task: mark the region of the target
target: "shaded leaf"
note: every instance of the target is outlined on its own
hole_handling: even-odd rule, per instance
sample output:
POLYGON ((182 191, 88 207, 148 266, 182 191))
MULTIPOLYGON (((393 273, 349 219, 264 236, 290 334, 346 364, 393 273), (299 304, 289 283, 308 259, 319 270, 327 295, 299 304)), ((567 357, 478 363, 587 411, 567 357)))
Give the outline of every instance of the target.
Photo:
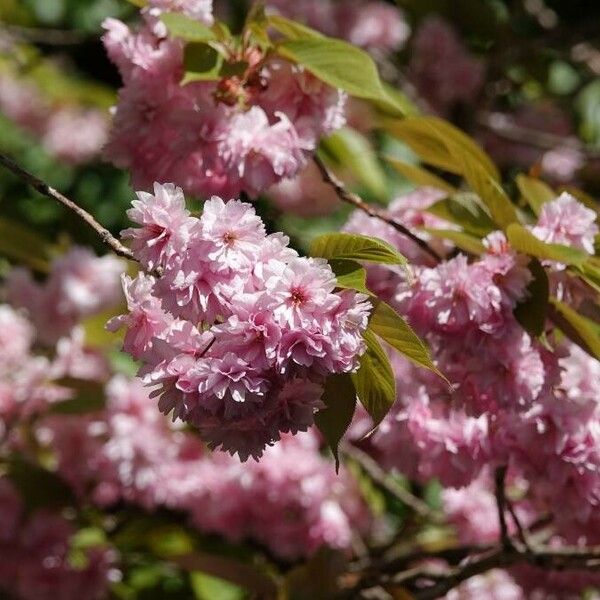
POLYGON ((537 258, 533 258, 529 263, 528 267, 533 278, 527 288, 527 297, 522 301, 518 303, 514 310, 514 315, 517 320, 528 333, 534 337, 539 337, 543 332, 546 319, 548 313, 549 295, 549 283, 547 273, 537 258))
POLYGON ((381 345, 371 330, 367 330, 364 335, 367 349, 360 359, 360 369, 351 375, 359 400, 373 420, 375 425, 379 424, 386 415, 396 399, 396 388, 394 375, 388 358, 381 345))
POLYGON ((479 204, 479 200, 475 194, 469 193, 459 193, 439 201, 425 210, 430 213, 450 222, 460 226, 465 232, 480 237, 484 237, 497 228, 496 227, 488 214, 479 204))
POLYGON ((18 262, 40 272, 47 272, 49 269, 49 259, 52 252, 51 245, 46 242, 42 237, 33 231, 17 222, 5 217, 0 217, 0 254, 10 259, 18 262))
POLYGON ((357 262, 352 260, 338 259, 328 260, 330 266, 335 274, 337 281, 337 287, 349 289, 354 289, 364 293, 370 293, 366 286, 366 270, 357 262))
POLYGON ((19 492, 27 510, 33 511, 40 508, 55 508, 70 505, 75 501, 71 488, 57 475, 20 457, 13 457, 7 461, 7 474, 19 492))
POLYGON ((315 257, 320 257, 328 259, 348 259, 387 264, 406 264, 406 259, 388 243, 376 238, 356 234, 344 233, 332 233, 320 236, 314 239, 310 247, 310 254, 315 257))
POLYGON ((315 423, 334 455, 336 464, 336 473, 339 468, 338 446, 340 441, 351 423, 356 407, 356 391, 350 374, 334 374, 327 377, 322 397, 325 407, 315 414, 315 423))
POLYGON ((399 173, 407 179, 418 186, 425 186, 437 188, 450 194, 456 193, 457 189, 436 175, 419 166, 410 164, 390 156, 384 156, 385 160, 399 173))
POLYGON ((210 80, 219 80, 221 75, 222 56, 209 44, 198 42, 186 44, 184 51, 184 76, 182 81, 182 85, 195 81, 210 80))
POLYGON ((349 169, 358 182, 368 190, 371 195, 380 200, 384 198, 387 193, 386 176, 368 139, 354 129, 342 128, 320 142, 327 152, 336 159, 339 164, 349 169))
POLYGON ((509 226, 507 230, 507 238, 511 245, 515 250, 543 260, 551 260, 570 265, 579 266, 583 264, 589 256, 583 251, 563 245, 547 243, 540 240, 529 231, 519 224, 514 223, 509 226))
POLYGON ((74 415, 95 412, 104 408, 106 401, 105 391, 103 386, 96 382, 68 377, 57 381, 57 384, 72 389, 75 395, 74 397, 51 405, 48 411, 49 414, 74 415))
POLYGON ((346 560, 341 552, 323 546, 310 558, 306 564, 296 567, 287 574, 285 584, 285 600, 330 600, 338 595, 340 591, 338 580, 345 570, 346 560))

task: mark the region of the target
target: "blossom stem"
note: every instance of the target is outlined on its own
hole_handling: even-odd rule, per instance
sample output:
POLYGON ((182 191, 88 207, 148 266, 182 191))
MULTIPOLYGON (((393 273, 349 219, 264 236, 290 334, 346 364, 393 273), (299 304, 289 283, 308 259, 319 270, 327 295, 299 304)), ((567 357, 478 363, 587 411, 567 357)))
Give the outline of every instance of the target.
POLYGON ((136 261, 133 253, 116 238, 89 213, 77 204, 47 184, 37 177, 20 166, 7 156, 0 152, 0 164, 12 172, 38 192, 58 202, 74 213, 98 234, 103 243, 109 246, 116 254, 129 260, 136 261))
POLYGON ((318 155, 315 155, 313 159, 321 174, 323 181, 332 187, 340 200, 347 203, 364 212, 370 216, 381 220, 391 226, 403 235, 409 238, 423 250, 438 262, 443 259, 426 241, 419 237, 402 224, 391 217, 384 211, 373 206, 365 202, 357 195, 347 190, 343 184, 329 169, 318 155))

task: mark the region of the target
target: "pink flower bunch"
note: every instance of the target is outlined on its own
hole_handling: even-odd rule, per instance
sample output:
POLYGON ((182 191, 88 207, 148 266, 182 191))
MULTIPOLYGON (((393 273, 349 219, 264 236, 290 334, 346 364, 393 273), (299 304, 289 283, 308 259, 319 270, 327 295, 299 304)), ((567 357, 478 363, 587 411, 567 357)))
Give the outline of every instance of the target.
POLYGON ((484 83, 485 68, 483 62, 470 54, 450 24, 439 17, 435 16, 426 18, 416 32, 412 41, 412 55, 408 67, 409 74, 420 95, 438 114, 445 115, 459 103, 469 104, 475 101, 484 83))
MULTIPOLYGON (((174 181, 188 192, 204 197, 214 193, 228 197, 236 196, 243 191, 254 197, 281 179, 295 176, 306 164, 320 137, 344 125, 345 94, 326 85, 300 67, 279 59, 265 57, 259 48, 248 47, 229 58, 234 62, 245 61, 248 66, 245 74, 225 76, 218 82, 194 82, 181 86, 183 74, 183 45, 180 40, 169 37, 163 23, 156 18, 154 9, 143 10, 144 22, 137 32, 115 19, 106 20, 104 41, 109 57, 118 67, 124 82, 114 114, 114 124, 105 155, 117 166, 131 170, 134 187, 150 190, 154 181, 174 181)), ((190 10, 197 3, 155 2, 153 6, 169 5, 172 10, 178 8, 205 23, 211 23, 210 11, 190 10)))
POLYGON ((297 1, 285 0, 269 0, 268 7, 287 17, 301 22, 330 36, 344 39, 355 45, 374 51, 390 52, 401 48, 407 40, 411 30, 404 18, 402 11, 380 0, 301 0, 297 1))
POLYGON ((98 600, 105 597, 108 591, 111 567, 115 560, 114 552, 103 546, 90 547, 84 550, 85 565, 74 565, 70 557, 71 539, 76 532, 74 525, 59 514, 40 509, 27 516, 19 493, 6 475, 0 479, 0 510, 2 526, 0 536, 0 590, 19 600, 98 600))
POLYGON ((595 237, 600 231, 596 222, 597 215, 594 210, 586 207, 575 198, 567 192, 563 192, 558 198, 543 205, 541 209, 537 224, 532 228, 532 233, 544 242, 570 246, 584 251, 592 255, 594 254, 594 245, 595 237))
POLYGON ((295 436, 287 435, 275 446, 266 450, 260 462, 244 464, 224 452, 207 452, 198 437, 163 418, 139 380, 116 376, 108 383, 106 408, 101 412, 84 416, 51 416, 38 429, 38 438, 56 453, 59 472, 82 497, 90 492, 94 502, 103 507, 112 506, 122 501, 151 510, 165 507, 186 513, 193 525, 203 532, 219 534, 234 542, 250 539, 262 544, 283 559, 295 559, 308 555, 322 545, 343 549, 350 548, 352 535, 367 530, 370 519, 355 482, 345 469, 336 475, 332 462, 320 454, 318 438, 312 431, 295 436))
POLYGON ((147 269, 162 269, 159 278, 142 273, 135 278, 122 277, 129 311, 107 323, 110 330, 126 327, 124 350, 144 362, 141 373, 148 385, 154 386, 161 410, 196 426, 208 445, 238 453, 242 459, 260 456, 265 446, 279 439, 280 433, 304 431, 313 424, 313 412, 321 406, 322 382, 328 374, 354 371, 365 347, 362 335, 367 325, 370 307, 366 296, 349 290, 335 292, 336 279, 326 260, 299 257, 282 234, 268 234, 252 206, 235 200, 225 203, 217 196, 206 202, 200 219, 189 215, 181 189, 156 183, 154 196, 141 191, 128 214, 139 227, 123 231, 124 239, 131 239, 134 253, 147 269))
POLYGON ((99 109, 73 105, 63 105, 49 102, 34 83, 12 75, 8 72, 0 75, 0 113, 37 138, 48 153, 59 161, 71 165, 79 165, 87 163, 97 158, 108 139, 109 127, 108 115, 99 109))
POLYGON ((35 282, 28 270, 20 268, 13 269, 9 274, 7 286, 9 301, 16 307, 25 309, 29 318, 34 324, 38 339, 41 343, 52 345, 61 337, 66 335, 85 318, 117 305, 122 297, 118 278, 125 268, 123 262, 111 255, 98 258, 90 250, 80 247, 75 247, 53 262, 51 273, 44 283, 35 282))
MULTIPOLYGON (((486 252, 473 260, 460 253, 431 267, 416 255, 412 279, 389 270, 381 295, 403 313, 431 348, 437 367, 453 382, 450 389, 428 372, 417 369, 400 356, 390 356, 396 376, 399 401, 369 441, 386 466, 395 467, 420 481, 435 477, 451 489, 467 486, 484 470, 508 463, 511 477, 529 482, 523 494, 527 502, 525 522, 542 515, 551 507, 562 507, 554 516, 557 533, 569 543, 600 540, 596 507, 600 500, 599 403, 600 364, 573 344, 556 344, 550 323, 546 328, 547 344, 543 345, 523 330, 513 314, 516 305, 527 297, 527 285, 531 278, 527 264, 529 259, 514 252, 502 233, 494 232, 484 240, 486 252)), ((542 239, 589 251, 597 230, 594 214, 571 197, 564 195, 544 205, 532 232, 542 239)), ((451 511, 462 520, 461 531, 480 539, 493 534, 481 525, 486 519, 477 515, 490 509, 490 503, 482 500, 481 509, 471 506, 459 517, 456 506, 451 511)), ((476 500, 476 489, 461 494, 446 493, 446 498, 458 505, 476 500)), ((373 219, 369 233, 394 242, 388 229, 373 219)), ((370 278, 384 280, 380 273, 388 267, 368 267, 370 278)), ((562 266, 548 264, 551 280, 562 266)), ((350 227, 357 227, 356 221, 368 218, 354 215, 350 227)), ((569 277, 562 269, 559 277, 569 277)))

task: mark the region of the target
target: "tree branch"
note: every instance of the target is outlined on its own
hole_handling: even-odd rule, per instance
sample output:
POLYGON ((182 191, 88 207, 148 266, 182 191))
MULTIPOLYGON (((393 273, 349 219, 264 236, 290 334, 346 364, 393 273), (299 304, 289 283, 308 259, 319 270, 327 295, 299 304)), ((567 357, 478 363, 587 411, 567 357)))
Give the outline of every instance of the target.
POLYGON ((343 184, 329 169, 319 157, 315 154, 314 161, 320 172, 323 180, 328 185, 332 186, 339 199, 364 212, 370 216, 381 220, 391 226, 403 235, 410 239, 437 262, 441 262, 442 258, 427 242, 413 233, 403 225, 388 215, 384 211, 364 202, 359 196, 347 190, 343 184))
POLYGON ((430 507, 422 500, 412 494, 401 486, 395 481, 367 454, 358 448, 348 443, 342 443, 339 450, 348 457, 358 463, 365 472, 370 476, 373 481, 401 502, 412 509, 416 513, 425 518, 433 518, 434 514, 430 507))
POLYGON ((495 493, 497 508, 500 533, 500 541, 503 548, 512 548, 512 542, 509 536, 505 513, 507 505, 507 502, 505 492, 505 482, 507 467, 502 465, 495 470, 495 493))
POLYGON ((75 203, 31 173, 21 167, 10 158, 5 155, 0 153, 0 164, 12 172, 27 184, 32 187, 41 194, 46 196, 58 202, 74 213, 98 234, 103 243, 109 246, 116 254, 129 260, 136 261, 133 253, 116 238, 89 213, 75 203))

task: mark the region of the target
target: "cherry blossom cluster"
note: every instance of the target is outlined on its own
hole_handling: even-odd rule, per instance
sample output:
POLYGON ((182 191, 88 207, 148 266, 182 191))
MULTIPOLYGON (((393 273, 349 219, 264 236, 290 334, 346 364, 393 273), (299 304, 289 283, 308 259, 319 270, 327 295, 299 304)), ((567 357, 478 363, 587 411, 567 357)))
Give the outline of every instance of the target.
MULTIPOLYGON (((372 218, 356 213, 346 229, 377 234, 410 255, 415 265, 412 275, 383 266, 369 267, 369 285, 406 317, 431 348, 437 365, 453 384, 450 389, 434 375, 415 367, 395 353, 390 356, 396 377, 399 401, 370 440, 383 463, 423 482, 435 477, 447 488, 443 495, 447 511, 466 543, 492 541, 498 538, 495 502, 489 468, 508 464, 511 489, 521 490, 517 512, 525 525, 551 511, 558 545, 600 542, 600 528, 596 509, 600 493, 600 404, 600 363, 572 343, 556 338, 551 324, 547 324, 545 344, 526 333, 512 313, 519 302, 525 301, 531 276, 527 258, 513 251, 503 233, 493 232, 484 239, 485 252, 474 260, 461 253, 455 255, 438 243, 437 251, 450 257, 435 265, 418 247, 406 248, 412 243, 372 218)), ((537 221, 529 230, 544 242, 563 244, 591 254, 598 230, 595 213, 566 193, 543 205, 537 221)), ((562 264, 544 260, 553 294, 577 307, 594 298, 594 292, 569 275, 562 264)), ((431 227, 435 218, 425 211, 440 194, 424 188, 393 202, 391 212, 399 220, 414 227, 420 221, 431 227)), ((526 592, 541 587, 534 569, 524 569, 512 574, 526 592)), ((585 587, 582 579, 568 575, 553 577, 554 589, 571 585, 585 587)), ((437 228, 448 229, 451 225, 438 222, 437 228)))
POLYGON ((5 293, 14 305, 0 304, 0 416, 3 432, 19 422, 44 412, 52 405, 73 398, 73 391, 60 383, 66 377, 84 380, 103 380, 109 376, 108 362, 100 353, 89 348, 85 342, 82 320, 108 308, 114 308, 122 298, 119 277, 125 264, 111 256, 96 257, 86 249, 76 247, 54 261, 51 272, 44 283, 35 282, 25 269, 15 268, 8 274, 5 293))
POLYGON ((135 255, 147 270, 161 269, 159 277, 142 273, 133 279, 124 276, 123 281, 129 312, 108 322, 110 330, 126 327, 124 350, 143 362, 141 373, 146 383, 156 387, 160 410, 195 425, 208 445, 238 453, 242 459, 260 456, 265 446, 279 439, 280 433, 304 431, 313 424, 313 413, 321 407, 322 384, 327 374, 353 372, 365 347, 362 335, 367 326, 370 307, 366 295, 349 290, 336 291, 336 279, 326 260, 299 257, 282 234, 266 234, 264 225, 251 205, 234 200, 225 203, 217 196, 205 202, 200 218, 189 215, 182 191, 171 184, 155 184, 154 195, 141 191, 127 214, 139 226, 123 231, 123 239, 129 239, 135 255))
POLYGON ((55 511, 40 509, 28 514, 19 492, 6 475, 0 478, 0 592, 21 600, 95 600, 106 597, 115 559, 114 551, 102 546, 94 546, 84 549, 84 564, 74 564, 70 556, 71 540, 76 531, 74 524, 55 511))
POLYGON ((117 305, 123 296, 118 278, 125 268, 123 262, 111 255, 98 258, 88 248, 76 247, 54 261, 50 275, 43 283, 36 282, 29 271, 23 268, 15 268, 8 274, 7 291, 11 305, 25 310, 34 325, 38 341, 51 345, 68 334, 79 323, 86 318, 117 305))
POLYGON ((266 3, 269 8, 318 30, 331 37, 342 38, 357 46, 365 48, 375 52, 399 50, 405 43, 410 33, 410 28, 399 9, 379 0, 270 0, 266 3))
POLYGON ((323 544, 340 549, 350 549, 353 534, 366 531, 371 518, 355 483, 346 470, 336 475, 332 462, 319 453, 320 442, 313 431, 293 436, 287 435, 275 446, 266 450, 260 462, 243 463, 223 452, 208 452, 196 435, 171 423, 156 410, 156 404, 139 381, 116 376, 107 385, 107 406, 102 412, 76 417, 48 417, 38 428, 39 441, 56 453, 59 472, 83 498, 91 490, 91 499, 99 506, 109 508, 122 501, 151 510, 166 508, 184 512, 192 525, 202 532, 221 535, 233 542, 252 540, 265 546, 278 556, 289 560, 307 556, 323 544))
POLYGON ((108 139, 109 127, 109 114, 96 108, 79 106, 71 103, 63 104, 49 101, 46 96, 33 82, 7 72, 0 73, 0 114, 12 121, 39 140, 46 151, 59 161, 71 165, 80 165, 90 162, 99 156, 102 148, 108 139))
MULTIPOLYGON (((81 501, 89 501, 103 510, 124 504, 149 511, 172 509, 187 516, 190 524, 202 532, 218 534, 234 542, 249 539, 261 544, 281 558, 292 561, 308 555, 323 545, 348 551, 354 534, 368 531, 371 518, 354 478, 343 468, 338 476, 331 460, 321 453, 321 440, 314 430, 294 436, 285 434, 279 444, 266 450, 260 462, 243 463, 226 453, 208 451, 197 435, 164 417, 140 379, 115 374, 99 350, 86 345, 83 329, 79 322, 50 348, 44 340, 49 339, 36 328, 47 325, 40 319, 35 324, 27 318, 27 311, 4 304, 0 305, 0 417, 4 426, 1 433, 0 452, 34 457, 28 445, 35 439, 34 450, 53 457, 51 463, 81 501), (65 414, 52 410, 58 404, 75 398, 78 392, 71 388, 72 378, 105 390, 106 407, 81 414, 65 414), (23 434, 31 426, 33 435, 23 434)), ((0 479, 0 558, 0 588, 24 600, 48 598, 51 589, 61 598, 96 598, 107 585, 107 567, 114 563, 112 553, 91 551, 85 570, 70 568, 68 541, 75 532, 74 525, 54 513, 40 512, 25 520, 18 494, 5 476, 0 479), (28 560, 20 550, 31 552, 28 560)), ((69 256, 57 259, 45 285, 37 284, 36 293, 44 296, 69 256)), ((85 283, 73 277, 63 283, 72 296, 85 298, 85 283)), ((88 259, 86 274, 97 273, 99 285, 103 280, 104 258, 88 259)), ((295 416, 293 403, 302 400, 303 390, 289 402, 290 414, 295 416)), ((113 284, 118 285, 119 275, 112 273, 113 284)), ((310 393, 314 384, 304 382, 310 393)))
POLYGON ((476 99, 483 85, 485 71, 484 64, 478 59, 470 54, 451 25, 439 17, 433 16, 425 19, 416 32, 412 40, 412 56, 408 66, 408 73, 419 94, 428 104, 431 109, 441 115, 447 115, 458 103, 469 104, 476 99))
POLYGON ((257 47, 245 46, 226 59, 235 64, 247 64, 243 74, 223 76, 219 81, 197 81, 181 85, 184 72, 182 42, 170 36, 157 15, 162 9, 179 10, 205 24, 211 24, 210 2, 152 2, 142 12, 143 24, 135 31, 113 18, 106 21, 104 41, 109 57, 118 67, 124 83, 114 114, 114 123, 105 156, 117 166, 130 170, 135 188, 149 190, 154 182, 173 181, 190 193, 203 197, 218 194, 227 197, 237 196, 243 191, 254 197, 281 179, 294 176, 306 163, 321 137, 344 125, 345 94, 326 85, 301 68, 278 58, 268 57, 257 47))

